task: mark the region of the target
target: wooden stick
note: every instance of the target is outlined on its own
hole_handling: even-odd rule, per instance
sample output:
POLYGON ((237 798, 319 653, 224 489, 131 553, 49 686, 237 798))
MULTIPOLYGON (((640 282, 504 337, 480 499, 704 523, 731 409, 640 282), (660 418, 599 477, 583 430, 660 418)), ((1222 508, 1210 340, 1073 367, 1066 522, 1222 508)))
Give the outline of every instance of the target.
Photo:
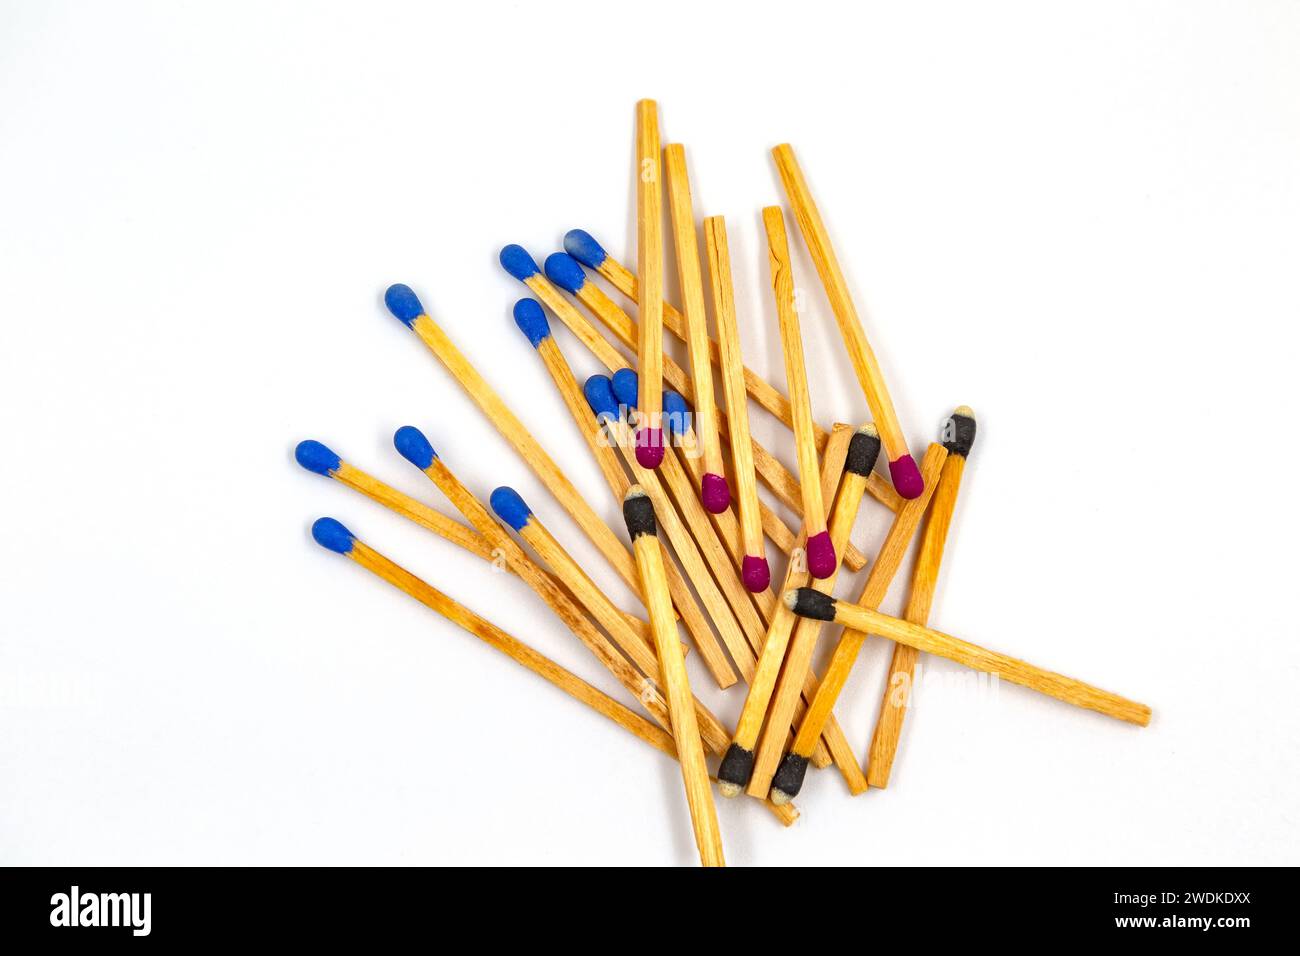
POLYGON ((645 492, 638 486, 633 486, 623 501, 625 520, 642 580, 668 701, 672 726, 697 845, 703 866, 725 866, 722 843, 688 677, 669 611, 670 602, 660 549, 657 545, 655 511, 645 492))
MULTIPOLYGON (((911 579, 904 619, 923 626, 928 622, 947 537, 957 499, 966 460, 975 438, 976 426, 974 415, 969 407, 961 406, 955 410, 945 427, 944 446, 948 451, 921 534, 921 540, 911 579)), ((911 694, 918 651, 909 645, 896 642, 865 769, 869 786, 885 788, 888 784, 911 694)))
MULTIPOLYGON (((852 632, 843 631, 817 691, 800 725, 794 741, 773 778, 773 792, 780 791, 779 799, 793 798, 801 787, 809 753, 823 723, 843 688, 865 638, 854 637, 852 632)), ((925 486, 921 496, 908 501, 896 515, 865 582, 859 602, 877 606, 883 598, 903 559, 913 535, 928 504, 947 453, 942 445, 931 443, 923 459, 922 467, 925 486)))
MULTIPOLYGON (((341 553, 521 665, 671 758, 677 759, 677 751, 671 735, 584 681, 563 667, 507 633, 358 540, 334 518, 322 518, 313 525, 313 533, 324 547, 341 553)), ((777 807, 769 802, 768 807, 786 827, 798 819, 798 812, 787 812, 789 807, 777 807)))
MULTIPOLYGON (((639 292, 637 276, 612 256, 585 230, 574 229, 565 234, 564 249, 576 260, 594 270, 622 294, 634 303, 638 301, 639 292)), ((793 427, 792 411, 788 399, 759 375, 746 367, 743 371, 746 389, 752 399, 788 427, 793 427)), ((878 475, 873 475, 867 493, 895 512, 901 507, 903 500, 893 488, 889 481, 878 475)), ((686 341, 685 322, 680 312, 665 301, 662 306, 664 324, 679 340, 686 341)), ((829 432, 814 424, 814 434, 820 452, 829 438, 829 432)), ((721 360, 718 342, 710 341, 711 360, 717 365, 721 360)))
POLYGON ((645 288, 640 306, 640 332, 637 348, 638 364, 641 380, 638 405, 643 417, 643 426, 637 429, 637 458, 644 467, 655 469, 662 459, 664 451, 660 424, 662 379, 662 329, 663 261, 661 211, 661 164, 657 104, 652 99, 638 101, 636 108, 636 172, 638 259, 639 274, 644 277, 645 288))
POLYGON ((729 507, 731 494, 724 471, 715 405, 712 368, 709 352, 709 338, 696 229, 684 148, 681 144, 670 144, 664 148, 664 161, 683 312, 686 321, 688 357, 697 409, 696 428, 704 461, 704 474, 700 492, 702 502, 710 513, 719 513, 729 507))
POLYGON ((878 428, 888 457, 891 477, 898 493, 908 499, 918 497, 922 489, 916 464, 910 453, 877 360, 868 342, 822 220, 790 146, 783 143, 772 150, 787 196, 836 318, 845 346, 878 428))
POLYGON ((734 301, 729 251, 724 218, 711 217, 704 220, 705 245, 718 333, 719 366, 729 422, 735 493, 743 542, 742 578, 747 588, 754 593, 769 593, 771 575, 765 549, 748 419, 748 406, 734 301))

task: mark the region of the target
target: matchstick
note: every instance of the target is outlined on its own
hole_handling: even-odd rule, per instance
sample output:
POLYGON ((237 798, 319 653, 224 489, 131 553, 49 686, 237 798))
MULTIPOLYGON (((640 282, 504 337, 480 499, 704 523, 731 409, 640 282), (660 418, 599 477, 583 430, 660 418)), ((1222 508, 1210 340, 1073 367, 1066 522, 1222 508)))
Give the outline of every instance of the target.
MULTIPOLYGON (((967 406, 959 406, 945 425, 944 446, 948 451, 921 534, 921 540, 911 579, 904 619, 918 625, 927 625, 947 538, 967 458, 976 435, 976 423, 973 411, 967 406)), ((865 769, 869 786, 885 788, 888 784, 913 686, 915 665, 919 652, 909 645, 896 642, 865 769)))
POLYGON ((638 368, 641 374, 641 391, 638 404, 643 417, 643 424, 636 432, 636 456, 643 467, 656 469, 664 456, 660 424, 662 377, 662 304, 663 262, 661 208, 661 164, 657 104, 652 99, 638 101, 636 108, 636 171, 638 267, 644 286, 640 310, 640 333, 637 346, 638 368))
POLYGON ((656 538, 655 510, 645 492, 635 484, 629 490, 623 502, 624 517, 641 577, 671 717, 671 727, 676 745, 698 850, 703 866, 724 866, 723 848, 688 677, 670 613, 670 602, 661 554, 656 538))
POLYGON ((868 342, 828 235, 791 147, 784 143, 774 148, 772 152, 791 207, 829 300, 848 353, 878 429, 889 461, 889 471, 895 488, 904 499, 913 499, 920 495, 923 489, 922 478, 910 453, 877 360, 868 342))
MULTIPOLYGON (((671 735, 559 665, 364 544, 334 518, 320 518, 312 525, 312 535, 320 545, 333 552, 344 555, 550 683, 676 761, 677 751, 671 735)), ((777 807, 769 802, 767 806, 785 826, 790 826, 799 817, 797 812, 787 812, 788 807, 777 807)))
POLYGON ((700 494, 705 508, 716 515, 730 506, 731 492, 725 477, 715 407, 712 366, 710 360, 707 321, 694 214, 684 148, 681 144, 669 144, 664 148, 663 156, 682 304, 687 333, 688 357, 697 409, 696 429, 704 462, 704 470, 700 494))
MULTIPOLYGON (((394 444, 400 454, 425 473, 493 548, 505 557, 508 566, 533 589, 615 677, 638 699, 661 725, 670 728, 667 705, 654 683, 657 675, 647 674, 644 678, 591 623, 579 607, 552 583, 495 521, 485 508, 440 459, 425 436, 413 426, 403 426, 394 434, 394 444)), ((726 733, 721 723, 699 702, 700 724, 710 749, 720 749, 726 742, 717 743, 717 735, 726 733)))
MULTIPOLYGON (((620 503, 630 483, 615 449, 599 438, 599 430, 582 390, 551 334, 549 325, 541 306, 536 300, 525 298, 514 304, 513 315, 516 323, 536 350, 580 433, 591 451, 616 500, 620 503)), ((676 565, 666 558, 665 565, 673 602, 708 669, 720 687, 724 689, 734 684, 738 677, 676 565)))
POLYGON ((723 217, 711 217, 704 220, 706 255, 718 334, 717 341, 724 396, 729 422, 729 434, 735 490, 744 554, 742 561, 742 580, 752 593, 767 593, 771 577, 764 541, 748 419, 748 405, 735 309, 729 251, 723 217))
POLYGON ((1093 710, 1109 717, 1147 727, 1151 716, 1150 707, 1096 687, 917 624, 883 614, 871 608, 839 601, 819 592, 806 588, 786 593, 784 599, 794 612, 803 617, 839 623, 849 630, 869 634, 875 634, 1018 684, 1078 707, 1093 710))
POLYGON ((813 435, 813 426, 798 314, 795 309, 793 280, 790 257, 783 218, 779 207, 765 207, 762 214, 768 241, 769 259, 788 388, 793 414, 793 424, 801 489, 808 569, 814 578, 827 578, 837 569, 838 560, 825 524, 824 507, 820 491, 818 455, 813 435))
MULTIPOLYGON (((816 692, 799 726, 794 741, 773 778, 772 795, 777 800, 790 799, 797 795, 806 772, 808 759, 821 727, 847 681, 865 636, 854 636, 853 632, 843 631, 816 692)), ((866 579, 858 603, 878 606, 883 599, 899 567, 928 504, 947 453, 943 445, 931 444, 921 462, 925 486, 920 497, 908 500, 895 516, 866 579)))
POLYGON ((410 328, 437 357, 499 432, 506 439, 634 592, 639 591, 640 584, 632 557, 613 532, 584 499, 573 484, 482 376, 427 313, 417 296, 407 285, 395 284, 385 294, 386 305, 392 314, 410 328))

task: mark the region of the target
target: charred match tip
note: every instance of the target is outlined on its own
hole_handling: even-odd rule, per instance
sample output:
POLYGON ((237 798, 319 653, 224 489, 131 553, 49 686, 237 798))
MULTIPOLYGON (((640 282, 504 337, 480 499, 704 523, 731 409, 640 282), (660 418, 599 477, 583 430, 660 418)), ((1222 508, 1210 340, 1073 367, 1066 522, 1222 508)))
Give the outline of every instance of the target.
POLYGON ((706 510, 713 514, 721 514, 729 508, 731 501, 730 489, 724 476, 706 472, 701 478, 701 500, 706 510))
POLYGON ((304 440, 295 447, 295 460, 305 469, 321 475, 329 476, 341 466, 341 460, 339 456, 325 445, 315 440, 304 440))
POLYGON ((413 426, 407 425, 400 428, 395 432, 393 440, 395 449, 407 460, 422 470, 428 469, 437 456, 430 442, 420 430, 413 426))
POLYGON ((489 501, 490 505, 497 516, 514 530, 519 531, 527 525, 533 514, 524 500, 515 490, 507 486, 500 486, 491 493, 489 501))
POLYGON ((782 598, 786 607, 799 616, 830 622, 835 620, 835 599, 813 588, 804 587, 787 591, 782 598))
POLYGON ((866 424, 859 428, 851 438, 843 470, 865 477, 869 476, 874 468, 881 449, 881 442, 876 427, 872 424, 866 424))
POLYGON ((752 750, 748 750, 733 742, 729 747, 720 763, 718 771, 719 791, 725 797, 733 797, 739 794, 749 783, 752 776, 755 756, 752 750))
POLYGON ((586 231, 579 229, 573 229, 566 233, 563 240, 564 250, 588 268, 598 269, 607 257, 607 253, 599 243, 586 231))
POLYGON ((629 535, 633 541, 643 535, 656 536, 656 522, 653 506, 646 493, 640 485, 632 485, 625 494, 623 501, 623 513, 629 535))
POLYGON ((828 531, 823 531, 808 538, 806 545, 806 549, 808 569, 814 578, 823 579, 830 577, 835 571, 838 563, 833 544, 828 531))
POLYGON ((517 244, 511 244, 504 247, 499 254, 499 262, 508 273, 521 281, 525 281, 540 272, 534 259, 523 247, 517 244))
POLYGON ((794 753, 787 753, 774 776, 769 798, 775 804, 780 806, 788 803, 796 797, 802 788, 809 760, 794 753))
POLYGON ((942 434, 943 445, 950 453, 965 457, 969 454, 976 436, 976 422, 973 410, 967 405, 957 407, 945 424, 942 434))
POLYGON ((577 260, 568 253, 558 252, 547 257, 543 265, 546 277, 554 284, 571 293, 576 295, 585 284, 587 280, 586 274, 577 260))
POLYGON ((658 428, 642 428, 637 431, 635 453, 637 462, 644 468, 652 470, 657 468, 662 462, 664 455, 664 448, 662 430, 658 428))
POLYGON ((512 312, 514 320, 517 326, 525 335, 534 348, 538 348, 543 341, 550 336, 551 332, 548 321, 540 303, 531 298, 522 298, 515 303, 512 312))
POLYGON ((924 490, 924 482, 913 456, 906 454, 888 463, 892 482, 899 495, 905 499, 914 499, 920 496, 924 490))
POLYGON ((347 554, 352 550, 356 537, 338 520, 328 517, 323 517, 316 520, 312 526, 311 533, 316 542, 327 549, 339 554, 347 554))
POLYGON ((748 590, 753 593, 761 593, 767 590, 770 584, 771 577, 769 563, 765 556, 744 555, 742 561, 742 580, 748 590))
POLYGON ((385 305, 393 315, 410 328, 414 321, 426 312, 418 297, 409 286, 402 284, 393 284, 385 291, 385 305))

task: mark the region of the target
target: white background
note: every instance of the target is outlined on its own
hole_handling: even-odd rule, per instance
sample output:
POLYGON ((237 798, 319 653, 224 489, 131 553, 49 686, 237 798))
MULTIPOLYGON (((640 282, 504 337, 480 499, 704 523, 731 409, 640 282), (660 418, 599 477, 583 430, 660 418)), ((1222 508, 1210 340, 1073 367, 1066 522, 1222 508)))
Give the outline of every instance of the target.
MULTIPOLYGON (((851 800, 834 772, 811 777, 791 831, 746 799, 719 807, 731 864, 1251 864, 1300 862, 1297 688, 1295 376, 1300 312, 1300 5, 1284 2, 1041 4, 121 4, 6 2, 0 5, 0 715, 0 858, 6 863, 436 863, 689 864, 696 861, 677 766, 308 537, 311 519, 334 514, 375 547, 612 693, 623 693, 525 587, 292 461, 294 443, 315 436, 361 467, 450 511, 434 488, 390 448, 394 428, 417 423, 471 488, 512 483, 623 607, 638 606, 448 375, 380 303, 389 282, 406 281, 616 528, 619 512, 508 310, 523 289, 495 264, 500 245, 521 241, 541 259, 571 226, 591 229, 620 260, 633 261, 632 120, 637 97, 658 97, 665 140, 687 143, 699 213, 729 217, 747 361, 784 386, 757 211, 782 199, 768 148, 794 142, 825 215, 914 448, 920 451, 956 403, 972 404, 980 419, 932 624, 1152 704, 1156 717, 1143 731, 1004 685, 995 701, 944 683, 911 714, 891 788, 851 800)), ((796 240, 815 413, 823 423, 867 414, 814 273, 796 240)), ((837 713, 864 754, 890 648, 876 639, 865 650, 837 713)), ((731 722, 744 691, 717 692, 694 662, 695 687, 731 722)), ((868 501, 855 541, 873 551, 887 517, 868 501)), ((755 431, 793 466, 789 435, 756 413, 755 431)), ((563 329, 556 337, 582 376, 597 368, 563 329)), ((903 573, 885 606, 900 608, 903 573)))

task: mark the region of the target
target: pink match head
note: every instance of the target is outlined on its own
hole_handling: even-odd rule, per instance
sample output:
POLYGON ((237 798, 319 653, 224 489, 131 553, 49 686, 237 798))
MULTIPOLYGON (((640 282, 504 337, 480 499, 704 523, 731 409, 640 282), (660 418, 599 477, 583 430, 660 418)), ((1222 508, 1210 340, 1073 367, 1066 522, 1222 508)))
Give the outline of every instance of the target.
POLYGON ((729 487, 725 477, 711 473, 706 473, 702 476, 701 485, 701 500, 706 510, 713 514, 720 514, 726 511, 730 505, 731 499, 729 487))
POLYGON ((916 463, 912 456, 907 453, 889 463, 889 470, 895 490, 905 499, 914 499, 920 496, 924 490, 925 485, 916 463))
POLYGON ((643 467, 649 469, 654 469, 658 467, 664 458, 664 446, 662 430, 658 428, 645 428, 639 429, 636 435, 636 444, 635 453, 637 462, 643 467))
POLYGON ((813 578, 822 579, 830 577, 836 570, 838 563, 830 536, 828 531, 823 531, 807 539, 806 548, 808 569, 813 578))
POLYGON ((771 577, 769 564, 765 556, 758 556, 744 555, 742 561, 742 580, 748 590, 753 593, 762 593, 768 589, 771 577))

